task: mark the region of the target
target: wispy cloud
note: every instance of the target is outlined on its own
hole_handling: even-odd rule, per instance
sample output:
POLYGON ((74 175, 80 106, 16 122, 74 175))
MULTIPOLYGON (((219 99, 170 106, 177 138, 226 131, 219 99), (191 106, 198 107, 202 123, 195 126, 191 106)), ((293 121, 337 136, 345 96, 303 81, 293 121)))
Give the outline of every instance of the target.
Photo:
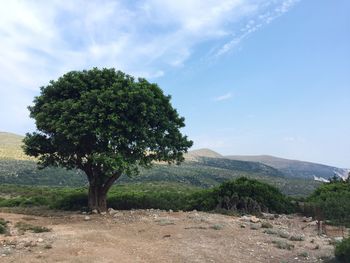
MULTIPOLYGON (((198 46, 209 41, 222 41, 230 38, 234 33, 236 37, 225 44, 216 54, 223 55, 233 48, 233 46, 262 25, 270 22, 276 17, 286 12, 298 0, 227 0, 217 1, 181 0, 177 1, 167 0, 129 1, 96 0, 52 1, 35 0, 19 1, 0 1, 0 91, 7 96, 0 96, 0 130, 14 126, 8 116, 8 111, 14 104, 18 108, 24 108, 32 99, 33 93, 37 92, 40 86, 70 70, 79 70, 94 67, 114 67, 139 77, 154 78, 162 76, 171 69, 184 66, 198 46), (249 21, 238 35, 236 28, 245 21, 249 21)), ((23 116, 22 110, 20 115, 10 111, 15 116, 23 116)))
POLYGON ((265 6, 269 7, 265 12, 260 14, 249 20, 246 23, 239 31, 235 33, 232 39, 227 42, 223 45, 216 51, 215 56, 220 56, 227 53, 235 48, 239 43, 250 35, 258 30, 264 26, 270 24, 271 22, 287 12, 300 0, 284 0, 272 9, 271 8, 276 1, 266 1, 265 6))
POLYGON ((232 93, 228 92, 230 93, 227 93, 225 94, 214 98, 214 101, 218 101, 216 102, 228 100, 232 98, 232 93))

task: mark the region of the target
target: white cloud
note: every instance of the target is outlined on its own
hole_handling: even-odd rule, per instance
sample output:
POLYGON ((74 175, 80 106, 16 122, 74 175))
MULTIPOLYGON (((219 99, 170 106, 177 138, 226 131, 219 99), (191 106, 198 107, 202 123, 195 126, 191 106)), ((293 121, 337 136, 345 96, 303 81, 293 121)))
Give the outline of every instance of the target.
POLYGON ((224 101, 229 99, 232 98, 232 94, 230 92, 225 94, 214 98, 214 101, 219 101, 217 102, 221 101, 224 101))
POLYGON ((8 94, 6 101, 5 96, 0 96, 0 112, 5 112, 13 106, 24 108, 28 105, 19 104, 24 101, 29 101, 42 85, 70 70, 79 70, 94 67, 114 67, 134 75, 149 78, 162 77, 170 68, 182 67, 200 44, 225 39, 235 34, 237 36, 221 48, 218 53, 223 54, 230 50, 248 34, 256 30, 262 24, 287 11, 297 0, 223 0, 219 1, 183 0, 178 1, 166 0, 156 0, 129 2, 125 1, 89 1, 79 0, 71 1, 45 0, 9 1, 2 0, 0 4, 0 92, 8 94), (240 33, 236 32, 237 26, 245 21, 249 21, 240 33), (17 100, 15 94, 23 97, 17 100))

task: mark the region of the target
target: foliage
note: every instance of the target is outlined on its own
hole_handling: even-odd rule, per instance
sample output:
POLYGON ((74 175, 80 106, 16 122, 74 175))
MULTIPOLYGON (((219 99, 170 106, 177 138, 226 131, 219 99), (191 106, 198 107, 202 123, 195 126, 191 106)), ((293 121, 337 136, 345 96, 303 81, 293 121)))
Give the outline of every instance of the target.
MULTIPOLYGON (((209 188, 216 186, 225 181, 244 176, 252 179, 256 179, 273 185, 281 190, 284 194, 291 195, 306 196, 315 190, 320 184, 319 182, 302 179, 294 179, 278 176, 274 170, 257 170, 253 171, 245 170, 245 166, 238 164, 236 166, 227 164, 226 169, 219 163, 215 164, 215 160, 212 160, 210 165, 196 162, 183 162, 180 166, 174 165, 156 164, 150 169, 140 169, 140 176, 127 177, 129 176, 121 176, 119 182, 123 184, 133 183, 134 184, 147 183, 145 184, 154 183, 178 183, 196 187, 209 188)), ((87 186, 88 182, 84 173, 77 170, 68 170, 56 167, 50 167, 40 170, 38 170, 34 161, 29 161, 5 159, 0 159, 0 184, 33 185, 71 187, 87 186)))
MULTIPOLYGON (((289 213, 292 206, 286 197, 273 187, 263 183, 245 178, 241 178, 231 182, 224 183, 219 187, 208 189, 203 189, 194 187, 190 187, 184 184, 165 183, 167 182, 156 184, 152 183, 140 184, 131 184, 117 185, 112 187, 108 194, 109 207, 116 209, 146 209, 151 208, 169 210, 187 210, 213 211, 227 213, 227 211, 248 212, 256 212, 248 209, 243 209, 239 207, 229 209, 222 205, 222 200, 225 200, 229 191, 235 191, 236 195, 242 197, 240 201, 241 203, 247 200, 253 200, 259 207, 263 207, 278 212, 278 210, 289 213), (272 203, 269 198, 276 199, 272 203), (251 189, 250 192, 246 189, 251 189)), ((0 187, 0 191, 8 197, 0 199, 0 207, 9 207, 20 206, 24 207, 33 206, 47 206, 54 209, 73 210, 83 210, 87 208, 88 201, 86 188, 63 188, 35 187, 6 185, 0 187)))
POLYGON ((307 203, 303 206, 306 208, 303 212, 308 215, 324 220, 329 220, 335 224, 350 225, 350 183, 343 181, 332 181, 331 183, 323 184, 317 189, 307 198, 307 203))
POLYGON ((114 69, 94 69, 86 71, 73 71, 66 74, 41 89, 41 93, 34 101, 34 105, 29 107, 30 115, 36 122, 38 132, 28 133, 24 139, 24 150, 26 154, 37 158, 40 167, 57 166, 84 171, 88 178, 90 187, 89 192, 89 209, 106 210, 106 194, 112 185, 122 174, 131 175, 137 174, 140 167, 150 167, 154 161, 179 162, 184 161, 183 154, 193 143, 180 133, 180 128, 185 127, 184 120, 171 105, 169 96, 165 96, 160 88, 144 79, 133 80, 134 78, 114 69))
POLYGON ((15 227, 19 230, 24 232, 25 231, 31 231, 35 233, 38 233, 48 232, 52 231, 48 228, 42 226, 38 226, 30 224, 23 222, 20 221, 15 224, 15 227))
POLYGON ((7 224, 8 222, 2 218, 0 218, 0 234, 6 234, 7 232, 7 224))
POLYGON ((218 187, 214 192, 217 199, 217 206, 229 210, 238 210, 247 213, 259 213, 265 211, 280 213, 291 213, 294 209, 294 208, 290 200, 280 192, 277 188, 257 180, 241 177, 236 180, 225 182, 218 187))
POLYGON ((341 262, 348 263, 350 262, 350 237, 346 239, 344 239, 339 243, 336 245, 335 250, 335 255, 337 259, 341 262))

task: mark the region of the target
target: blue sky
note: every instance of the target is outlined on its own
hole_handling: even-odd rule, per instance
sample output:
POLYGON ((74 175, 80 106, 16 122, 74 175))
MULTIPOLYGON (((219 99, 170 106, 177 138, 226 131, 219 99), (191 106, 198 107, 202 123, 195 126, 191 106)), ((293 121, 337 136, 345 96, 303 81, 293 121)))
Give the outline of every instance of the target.
POLYGON ((30 119, 26 108, 39 93, 39 88, 68 71, 87 69, 94 67, 114 67, 136 76, 141 76, 159 84, 166 94, 172 94, 173 104, 186 119, 185 133, 194 141, 194 148, 210 148, 224 154, 268 154, 288 158, 318 162, 343 167, 350 167, 350 16, 350 2, 345 0, 332 1, 322 0, 283 0, 164 1, 157 0, 141 1, 11 1, 0 1, 0 130, 22 134, 35 129, 34 121, 30 119))

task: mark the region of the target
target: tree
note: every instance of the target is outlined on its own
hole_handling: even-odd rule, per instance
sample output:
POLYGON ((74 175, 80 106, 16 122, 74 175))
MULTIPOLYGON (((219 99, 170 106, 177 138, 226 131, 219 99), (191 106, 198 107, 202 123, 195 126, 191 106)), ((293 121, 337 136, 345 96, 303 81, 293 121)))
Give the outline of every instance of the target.
POLYGON ((185 126, 183 117, 179 117, 177 112, 170 103, 171 96, 165 96, 157 84, 150 83, 144 79, 136 80, 132 77, 114 69, 94 69, 86 71, 72 71, 62 76, 56 81, 50 81, 49 85, 41 88, 41 94, 34 99, 34 105, 29 107, 30 117, 35 119, 38 132, 27 133, 24 142, 24 153, 38 158, 39 169, 49 166, 60 166, 70 169, 79 169, 85 172, 89 182, 88 203, 89 209, 95 209, 101 212, 107 209, 106 198, 107 192, 116 180, 123 174, 131 176, 138 173, 140 167, 151 167, 154 161, 160 161, 178 164, 184 160, 183 155, 193 143, 180 133, 180 129, 185 126))

